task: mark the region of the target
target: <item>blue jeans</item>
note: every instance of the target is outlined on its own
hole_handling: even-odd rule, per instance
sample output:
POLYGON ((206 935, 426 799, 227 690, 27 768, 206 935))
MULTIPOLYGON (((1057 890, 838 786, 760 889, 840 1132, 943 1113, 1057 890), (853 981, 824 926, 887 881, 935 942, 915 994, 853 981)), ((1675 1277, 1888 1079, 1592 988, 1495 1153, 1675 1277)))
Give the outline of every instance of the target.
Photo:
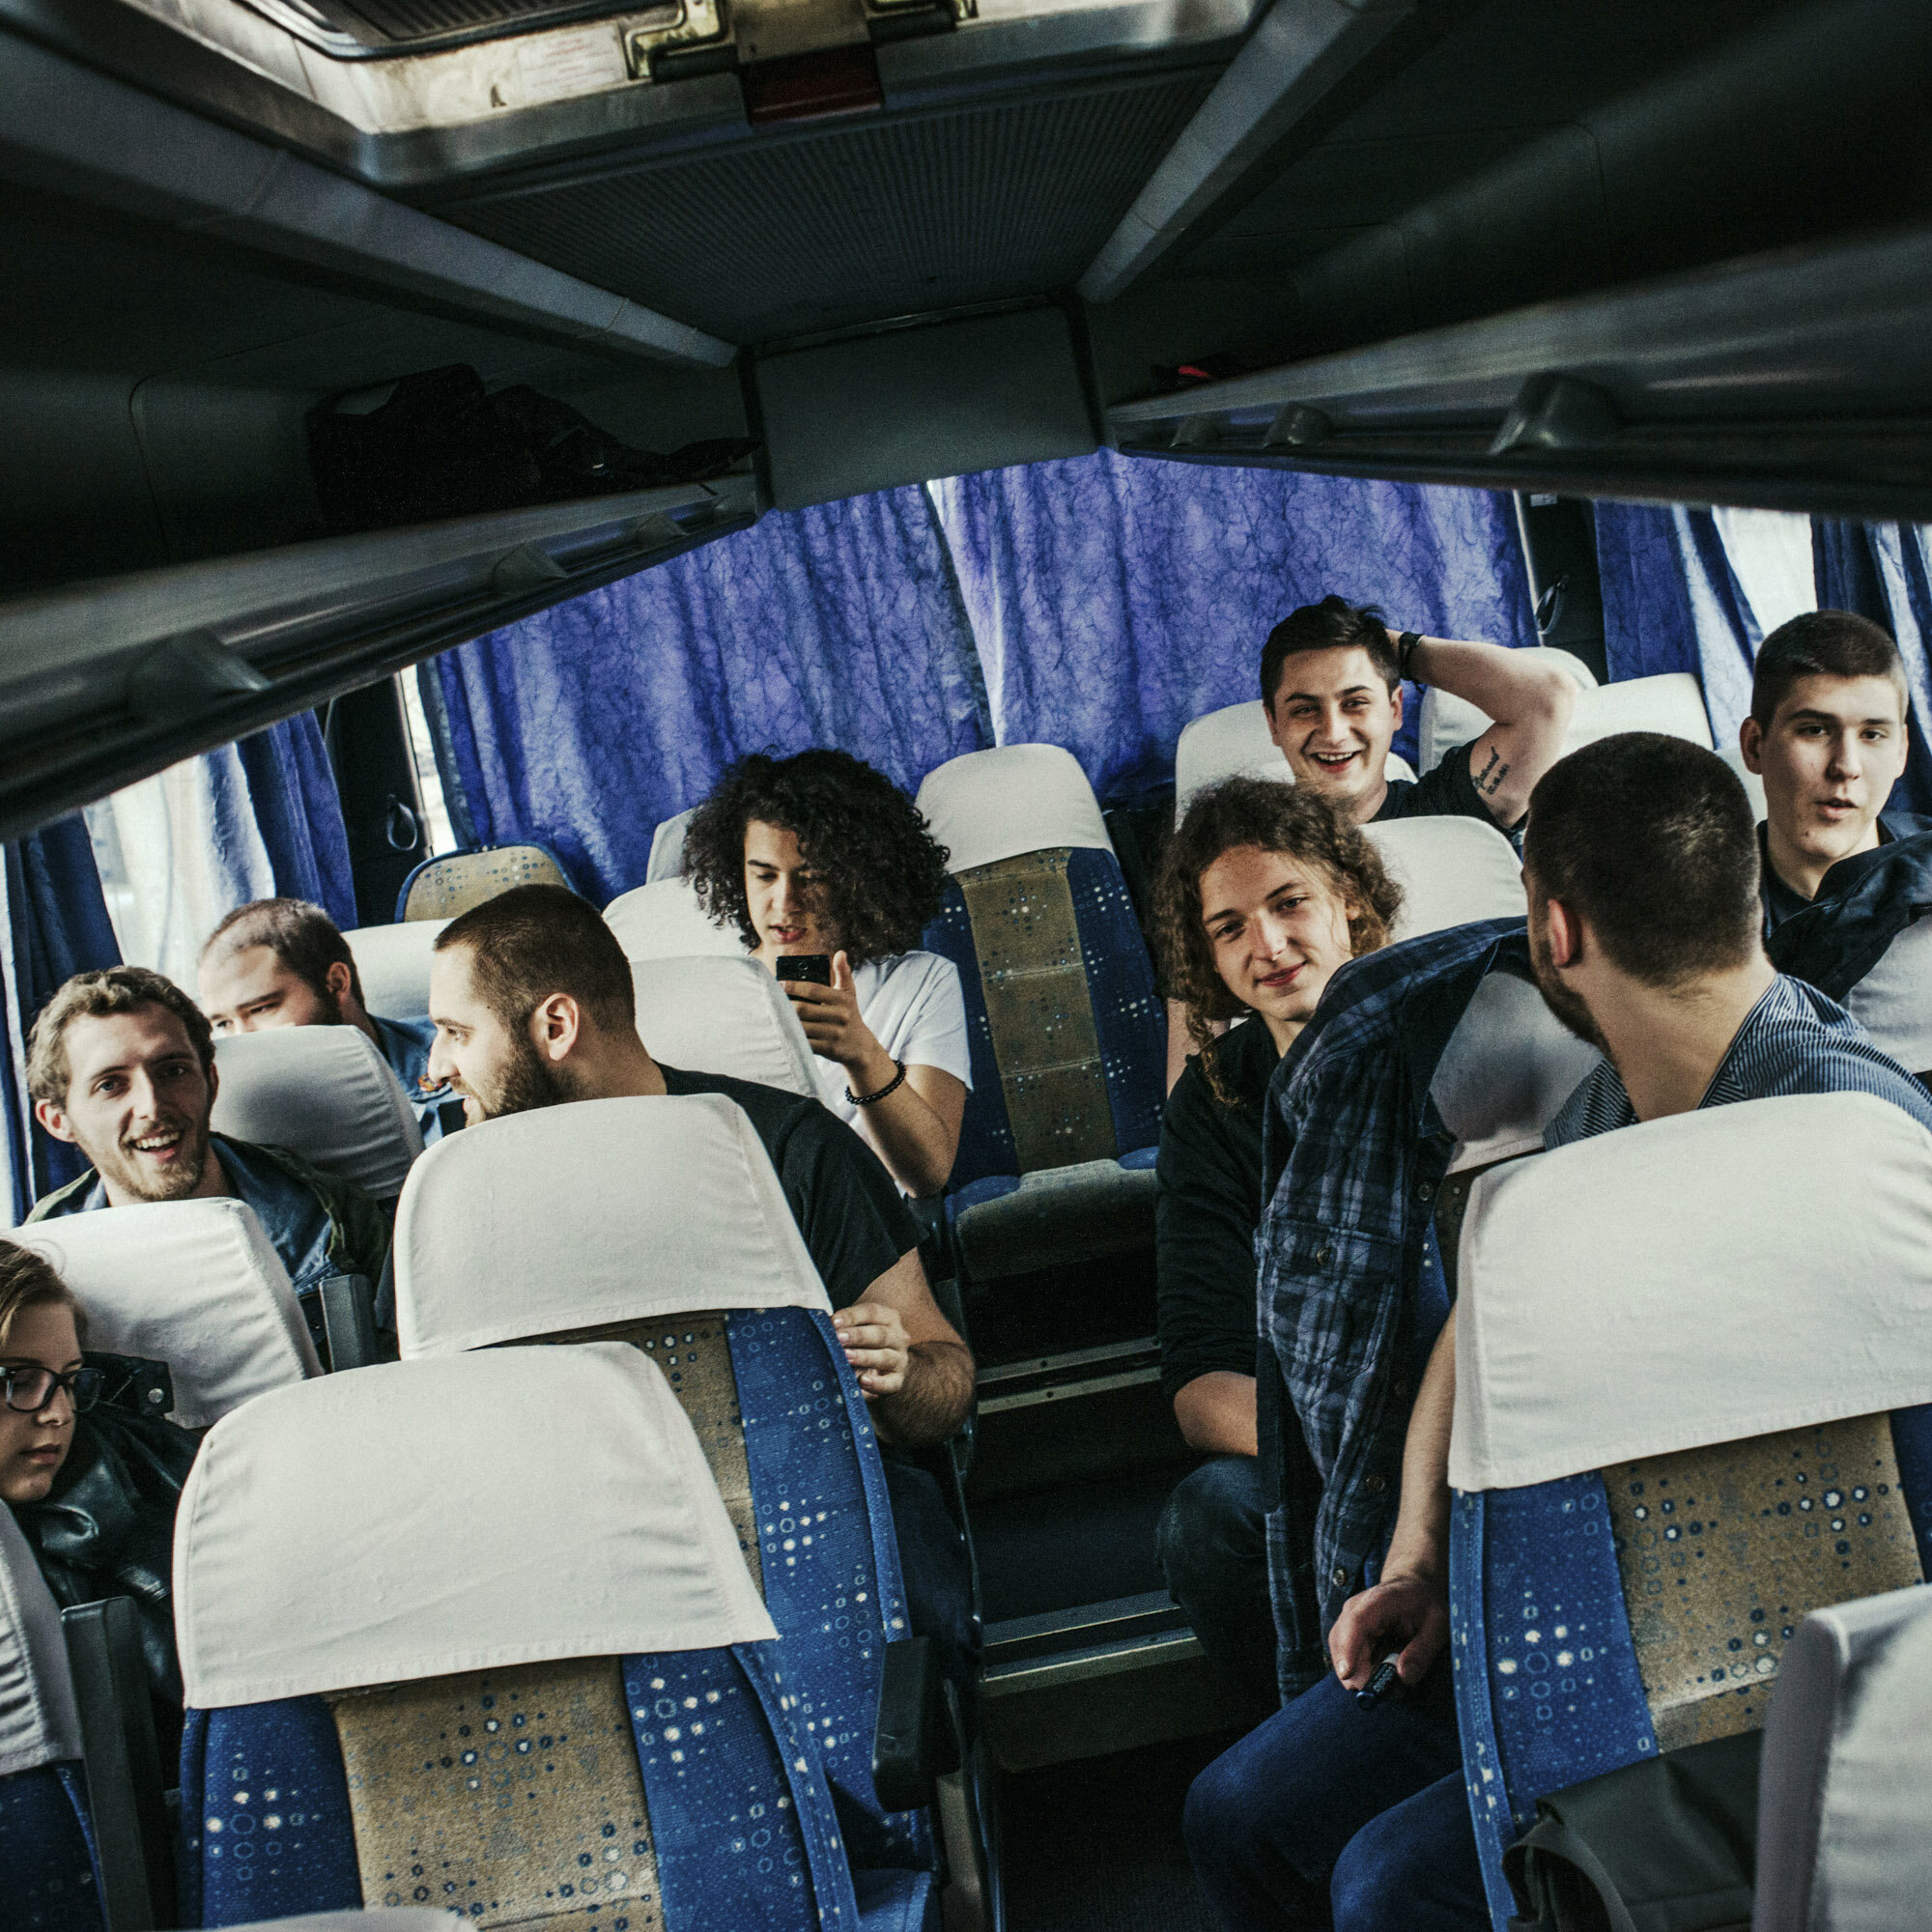
POLYGON ((1268 1591, 1264 1501, 1257 1460, 1246 1456, 1221 1456, 1202 1465, 1177 1485, 1160 1519, 1156 1539, 1158 1560, 1172 1596, 1182 1609, 1215 1671, 1256 1722, 1280 1706, 1276 1675, 1276 1636, 1268 1591))
POLYGON ((1332 1675, 1310 1689, 1215 1760, 1192 1783, 1185 1809, 1185 1837, 1196 1876, 1223 1932, 1488 1932, 1490 1921, 1463 1775, 1449 1661, 1444 1657, 1415 1692, 1365 1711, 1332 1675))

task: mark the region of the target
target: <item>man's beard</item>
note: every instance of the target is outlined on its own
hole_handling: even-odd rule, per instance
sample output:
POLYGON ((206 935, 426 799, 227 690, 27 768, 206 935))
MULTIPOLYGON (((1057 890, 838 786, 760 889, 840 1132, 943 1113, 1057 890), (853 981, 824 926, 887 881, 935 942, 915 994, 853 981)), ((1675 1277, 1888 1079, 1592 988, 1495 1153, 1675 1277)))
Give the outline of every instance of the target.
POLYGON ((1539 922, 1532 909, 1528 928, 1531 962, 1540 994, 1552 1014, 1577 1037, 1608 1055, 1608 1048, 1585 1003, 1572 988, 1563 983, 1550 956, 1547 926, 1539 922))
POLYGON ((546 1061, 521 1032, 512 1032, 510 1062, 491 1093, 468 1090, 478 1102, 485 1119, 494 1119, 566 1102, 574 1097, 555 1067, 546 1061))
POLYGON ((98 1173, 122 1191, 144 1203, 161 1203, 191 1198, 202 1182, 211 1154, 208 1121, 204 1119, 194 1124, 171 1120, 156 1125, 160 1127, 180 1126, 184 1131, 180 1154, 166 1166, 157 1168, 119 1141, 93 1160, 98 1173))

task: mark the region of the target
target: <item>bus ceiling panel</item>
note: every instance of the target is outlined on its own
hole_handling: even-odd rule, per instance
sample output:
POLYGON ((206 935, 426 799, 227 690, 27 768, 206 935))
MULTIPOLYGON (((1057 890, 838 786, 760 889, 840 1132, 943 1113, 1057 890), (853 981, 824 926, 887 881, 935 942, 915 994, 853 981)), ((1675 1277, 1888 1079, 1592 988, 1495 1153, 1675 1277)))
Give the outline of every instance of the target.
POLYGON ((1784 250, 1592 296, 1541 305, 1118 406, 1108 414, 1122 449, 1202 461, 1261 462, 1342 473, 1676 500, 1713 500, 1851 515, 1932 517, 1932 228, 1918 227, 1829 247, 1784 250))
POLYGON ((754 479, 745 476, 306 544, 207 563, 173 566, 0 603, 0 838, 14 836, 196 753, 220 745, 494 629, 752 525, 758 511, 754 479))
POLYGON ((510 324, 613 353, 716 368, 733 359, 733 345, 398 203, 280 150, 226 128, 10 34, 0 33, 0 85, 8 103, 0 128, 0 177, 28 189, 56 193, 446 304, 473 318, 510 324))

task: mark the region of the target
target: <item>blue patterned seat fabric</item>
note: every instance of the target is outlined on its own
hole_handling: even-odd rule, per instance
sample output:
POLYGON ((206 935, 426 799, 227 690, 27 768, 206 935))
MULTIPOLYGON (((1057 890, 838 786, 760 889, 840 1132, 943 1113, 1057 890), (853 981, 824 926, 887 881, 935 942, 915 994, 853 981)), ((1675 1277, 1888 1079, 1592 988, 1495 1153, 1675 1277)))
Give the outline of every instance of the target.
POLYGON ((0 1777, 0 1886, 6 1901, 0 1918, 11 1932, 104 1932, 96 1876, 92 1832, 85 1797, 84 1772, 78 1764, 43 1765, 0 1777))

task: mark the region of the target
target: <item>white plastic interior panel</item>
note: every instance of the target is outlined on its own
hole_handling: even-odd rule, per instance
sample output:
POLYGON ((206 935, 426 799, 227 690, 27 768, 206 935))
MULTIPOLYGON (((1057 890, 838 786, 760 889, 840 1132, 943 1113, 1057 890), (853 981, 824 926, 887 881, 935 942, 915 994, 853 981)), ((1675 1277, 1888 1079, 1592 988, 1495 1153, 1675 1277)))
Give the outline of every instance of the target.
POLYGON ((416 1116, 395 1074, 368 1037, 351 1025, 276 1028, 216 1040, 217 1094, 211 1122, 215 1130, 241 1140, 288 1147, 319 1169, 351 1180, 380 1200, 393 1199, 423 1146, 416 1116))
POLYGON ((1918 1585, 1811 1612, 1786 1645, 1766 1719, 1760 1768, 1752 1932, 1884 1932, 1923 1922, 1932 1889, 1932 1842, 1925 1752, 1932 1726, 1932 1591, 1918 1585))
POLYGON ((654 1059, 683 1069, 730 1075, 810 1097, 818 1098, 813 1057, 794 1008, 765 965, 741 953, 734 959, 696 956, 633 961, 639 1033, 654 1059))
MULTIPOLYGON (((1492 721, 1471 702, 1429 685, 1422 692, 1417 724, 1419 763, 1423 771, 1433 770, 1451 747, 1470 743, 1488 729, 1492 721)), ((1599 689, 1590 668, 1571 652, 1553 646, 1525 646, 1520 654, 1551 664, 1568 673, 1582 692, 1599 689)))
POLYGON ((1541 1150, 1545 1126, 1577 1086, 1600 1066, 1602 1054, 1570 1033, 1550 1011, 1534 985, 1505 971, 1486 977, 1449 1039, 1430 1091, 1443 1121, 1458 1141, 1451 1172, 1541 1150))
POLYGON ((1861 982, 1846 997, 1845 1006, 1883 1049, 1914 1074, 1932 1070, 1932 916, 1925 916, 1901 931, 1861 982))
POLYGON ((1729 765, 1744 786, 1755 821, 1761 823, 1767 818, 1768 810, 1763 779, 1747 769, 1741 749, 1736 743, 1717 747, 1719 754, 1729 765))
POLYGON ((59 1609, 43 1578, 32 1548, 9 1508, 0 1505, 0 1777, 82 1756, 78 1720, 59 1609))
POLYGON ((1473 1186, 1461 1238, 1451 1485, 1464 1492, 1519 1487, 1636 1459, 1932 1401, 1932 1135, 1895 1105, 1870 1094, 1836 1094, 1745 1101, 1627 1127, 1484 1174, 1473 1186), (1686 1321, 1722 1347, 1690 1346, 1686 1321))
POLYGON ((552 1660, 723 1647, 775 1635, 691 1425, 654 1362, 625 1344, 483 1350, 448 1359, 384 1364, 277 1393, 232 1414, 208 1436, 180 1500, 174 1561, 175 1616, 186 1705, 212 1709, 552 1660))
POLYGON ((449 922, 445 921, 413 921, 349 930, 344 936, 350 947, 362 986, 365 1009, 372 1014, 391 1018, 420 1018, 428 1014, 430 960, 436 938, 449 922))
POLYGON ((1492 825, 1471 818, 1443 816, 1394 820, 1363 827, 1405 895, 1392 937, 1408 940, 1459 924, 1494 918, 1521 918, 1527 914, 1520 861, 1509 839, 1492 825))
POLYGON ((617 937, 628 958, 634 961, 698 955, 743 959, 746 952, 737 931, 711 923, 693 886, 679 876, 645 884, 619 895, 605 908, 604 918, 617 937))
MULTIPOLYGON (((1176 822, 1178 826, 1192 796, 1208 785, 1227 777, 1243 776, 1293 782, 1293 770, 1269 735, 1264 706, 1259 699, 1223 708, 1191 721, 1181 731, 1176 753, 1176 822)), ((1412 781, 1417 775, 1405 758, 1390 753, 1385 763, 1385 778, 1412 781)))
POLYGON ((52 1264, 88 1312, 90 1346, 99 1350, 163 1361, 172 1372, 175 1405, 169 1418, 182 1428, 203 1429, 257 1396, 321 1375, 320 1364, 283 1265, 251 1208, 234 1199, 211 1199, 107 1208, 28 1225, 8 1237, 37 1251, 52 1264))
POLYGON ((647 864, 646 884, 681 877, 685 842, 690 824, 697 810, 695 806, 660 822, 655 829, 647 864))
POLYGON ((831 1305, 763 1146, 741 1108, 720 1095, 582 1101, 487 1122, 435 1145, 413 1170, 399 1206, 395 1241, 397 1324, 404 1356, 445 1353, 608 1322, 718 1308, 806 1307, 829 1314, 831 1305))
POLYGON ((937 766, 923 781, 915 801, 938 842, 949 849, 949 869, 955 874, 1033 851, 1064 847, 1113 850, 1098 803, 1082 767, 1070 753, 1055 745, 1011 745, 964 754, 937 766))

